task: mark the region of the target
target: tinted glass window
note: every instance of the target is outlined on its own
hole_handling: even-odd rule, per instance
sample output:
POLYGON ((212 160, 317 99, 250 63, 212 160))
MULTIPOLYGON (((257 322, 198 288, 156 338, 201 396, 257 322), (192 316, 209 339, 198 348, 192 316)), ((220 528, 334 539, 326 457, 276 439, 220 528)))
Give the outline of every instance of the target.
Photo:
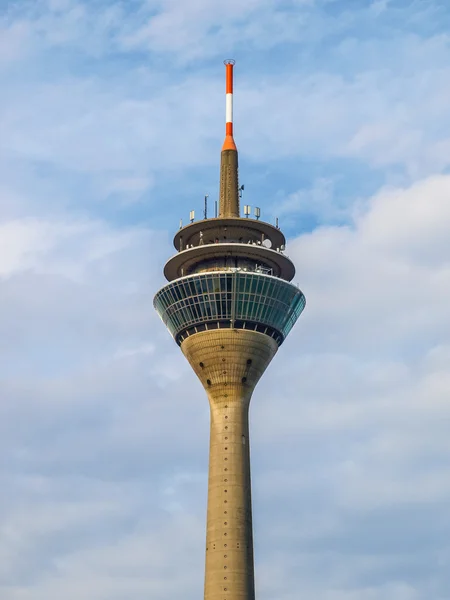
POLYGON ((298 288, 287 282, 270 276, 241 272, 229 272, 217 274, 207 273, 198 274, 172 282, 155 295, 154 306, 173 336, 185 328, 217 319, 228 320, 252 321, 267 325, 281 332, 285 338, 305 306, 305 298, 298 288))

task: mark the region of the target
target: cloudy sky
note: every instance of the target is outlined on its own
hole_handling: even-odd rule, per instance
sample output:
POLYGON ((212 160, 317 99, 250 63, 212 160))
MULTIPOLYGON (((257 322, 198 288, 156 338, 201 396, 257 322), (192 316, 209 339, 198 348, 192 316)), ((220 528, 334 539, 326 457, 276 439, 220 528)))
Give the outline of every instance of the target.
POLYGON ((162 264, 172 254, 171 237, 192 208, 201 212, 204 193, 217 197, 219 156, 224 130, 224 57, 236 58, 235 127, 246 203, 259 206, 266 221, 278 218, 289 239, 288 252, 297 266, 296 280, 307 296, 307 308, 255 392, 251 415, 257 593, 259 600, 450 600, 450 240, 450 7, 445 0, 120 0, 0 0, 0 597, 4 600, 174 600, 199 600, 203 592, 208 426, 208 409, 203 390, 152 308, 152 296, 163 283, 162 264))

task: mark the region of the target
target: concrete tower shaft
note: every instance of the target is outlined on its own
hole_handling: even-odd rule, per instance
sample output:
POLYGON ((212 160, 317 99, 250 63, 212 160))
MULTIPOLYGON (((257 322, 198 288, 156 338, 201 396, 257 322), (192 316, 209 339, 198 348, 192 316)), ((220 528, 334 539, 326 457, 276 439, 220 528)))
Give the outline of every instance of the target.
POLYGON ((249 404, 254 388, 278 349, 277 343, 261 333, 236 329, 221 329, 192 335, 181 344, 181 349, 206 390, 210 406, 210 440, 205 584, 204 598, 208 600, 255 600, 254 577, 249 436, 249 404))

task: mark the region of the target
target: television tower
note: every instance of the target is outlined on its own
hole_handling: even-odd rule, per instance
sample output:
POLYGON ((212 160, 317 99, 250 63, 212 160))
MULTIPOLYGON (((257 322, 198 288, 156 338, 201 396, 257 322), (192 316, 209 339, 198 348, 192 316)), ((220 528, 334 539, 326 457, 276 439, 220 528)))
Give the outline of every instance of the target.
POLYGON ((226 60, 226 134, 221 153, 219 215, 194 222, 193 212, 189 224, 179 229, 173 240, 177 253, 165 265, 164 274, 169 283, 155 294, 154 306, 205 388, 210 406, 210 441, 204 600, 255 600, 249 440, 249 404, 255 386, 305 307, 305 295, 291 282, 295 273, 294 265, 284 253, 286 239, 278 227, 259 220, 260 210, 256 209, 256 218, 249 218, 250 206, 244 206, 244 219, 240 215, 240 190, 238 180, 238 154, 233 135, 233 60, 226 60))

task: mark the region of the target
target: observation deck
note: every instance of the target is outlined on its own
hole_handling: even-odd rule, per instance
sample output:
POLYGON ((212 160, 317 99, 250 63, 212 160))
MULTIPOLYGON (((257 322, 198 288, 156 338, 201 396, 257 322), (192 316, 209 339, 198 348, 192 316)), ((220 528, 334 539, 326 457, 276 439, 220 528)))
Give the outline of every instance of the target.
POLYGON ((180 278, 163 287, 155 296, 154 307, 179 346, 190 335, 211 329, 226 328, 246 329, 260 332, 271 336, 280 346, 305 307, 305 297, 297 287, 279 278, 258 271, 250 272, 234 270, 201 273, 180 278))

